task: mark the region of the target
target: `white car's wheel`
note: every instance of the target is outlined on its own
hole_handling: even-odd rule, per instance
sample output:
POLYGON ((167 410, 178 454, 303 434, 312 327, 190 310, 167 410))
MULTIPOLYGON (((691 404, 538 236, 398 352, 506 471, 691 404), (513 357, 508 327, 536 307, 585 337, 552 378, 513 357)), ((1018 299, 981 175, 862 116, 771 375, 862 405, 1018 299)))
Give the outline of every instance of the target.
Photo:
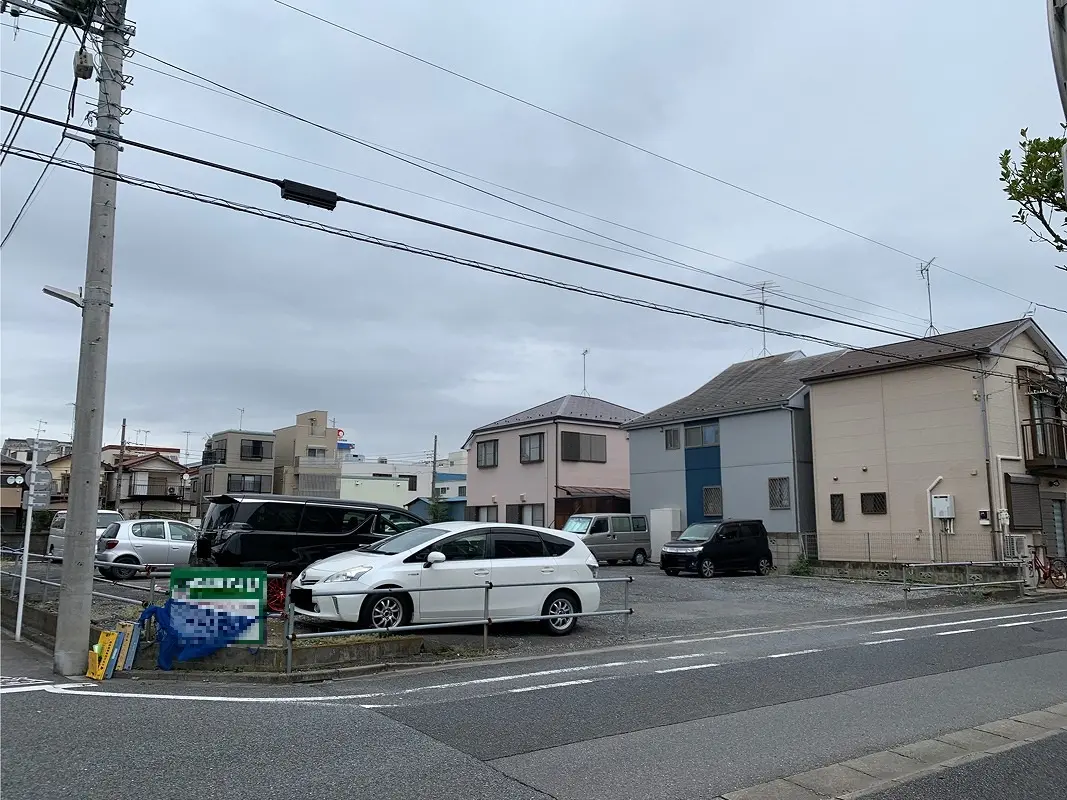
POLYGON ((580 612, 580 606, 576 598, 571 592, 564 590, 559 590, 548 597, 542 610, 542 615, 551 617, 544 621, 545 630, 550 634, 556 636, 569 635, 577 625, 577 619, 573 614, 580 612))
POLYGON ((363 609, 361 625, 366 628, 384 629, 406 625, 410 619, 410 612, 406 595, 396 594, 381 594, 369 596, 363 609))

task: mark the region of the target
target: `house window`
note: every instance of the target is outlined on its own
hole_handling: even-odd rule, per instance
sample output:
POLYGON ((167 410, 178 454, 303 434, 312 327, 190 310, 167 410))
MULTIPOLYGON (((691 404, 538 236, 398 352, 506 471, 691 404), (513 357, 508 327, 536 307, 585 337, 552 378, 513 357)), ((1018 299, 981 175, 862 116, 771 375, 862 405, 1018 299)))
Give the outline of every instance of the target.
MULTIPOLYGON (((249 439, 242 439, 240 458, 245 461, 259 461, 265 459, 269 459, 273 457, 273 442, 249 439)), ((225 451, 225 446, 223 443, 223 454, 225 451)))
POLYGON ((606 463, 606 435, 572 432, 561 432, 561 452, 560 457, 562 461, 579 462, 606 463))
POLYGON ((505 516, 505 522, 510 523, 521 524, 522 520, 522 512, 523 506, 516 504, 506 505, 505 516))
POLYGON ((447 493, 447 487, 436 487, 434 490, 434 496, 439 497, 445 496, 447 493))
POLYGON ((308 458, 326 458, 327 450, 323 447, 306 447, 306 454, 308 458))
POLYGON ((526 506, 525 505, 523 519, 524 524, 539 527, 544 527, 544 516, 545 508, 544 504, 534 504, 526 506))
POLYGON ((887 498, 886 493, 882 492, 876 493, 861 493, 860 497, 861 503, 861 513, 867 515, 882 515, 887 514, 887 498))
POLYGON ((845 508, 844 495, 840 493, 835 493, 829 495, 830 501, 830 507, 831 521, 836 522, 845 522, 845 508))
POLYGON ((498 466, 498 440, 494 439, 480 442, 477 443, 477 468, 489 468, 498 466))
POLYGON ((465 497, 467 492, 467 487, 464 485, 460 485, 457 491, 457 495, 461 497, 465 497))
POLYGON ((703 512, 705 517, 720 517, 723 515, 722 486, 709 486, 702 489, 702 496, 703 512))
POLYGON ((717 446, 719 445, 719 422, 715 422, 702 425, 685 427, 685 444, 686 448, 717 446))
POLYGON ((227 492, 232 493, 271 493, 271 481, 270 476, 230 474, 227 481, 227 492))
POLYGON ((213 472, 211 471, 205 473, 202 480, 202 491, 205 496, 211 493, 213 488, 213 472))
POLYGON ((680 449, 680 430, 676 428, 669 428, 664 430, 665 446, 665 450, 673 450, 680 449))
POLYGON ((790 510, 791 504, 789 477, 775 477, 768 480, 769 506, 769 510, 790 510))
POLYGON ((466 517, 468 521, 498 522, 498 512, 496 504, 489 506, 474 506, 466 508, 466 517))
POLYGON ((527 435, 520 436, 520 463, 535 463, 544 461, 543 451, 544 433, 536 433, 527 435))
POLYGON ((407 490, 414 492, 418 490, 418 475, 406 475, 400 474, 397 478, 407 481, 407 490))

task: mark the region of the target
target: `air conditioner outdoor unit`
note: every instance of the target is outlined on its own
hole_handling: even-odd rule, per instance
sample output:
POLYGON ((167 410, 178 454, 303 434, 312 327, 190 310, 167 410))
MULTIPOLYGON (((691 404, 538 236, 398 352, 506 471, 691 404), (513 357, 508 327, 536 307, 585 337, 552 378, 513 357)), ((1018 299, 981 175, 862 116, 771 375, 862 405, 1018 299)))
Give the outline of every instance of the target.
POLYGON ((1005 534, 1003 538, 1004 543, 1003 554, 1005 559, 1025 558, 1027 555, 1026 535, 1012 534, 1005 534))

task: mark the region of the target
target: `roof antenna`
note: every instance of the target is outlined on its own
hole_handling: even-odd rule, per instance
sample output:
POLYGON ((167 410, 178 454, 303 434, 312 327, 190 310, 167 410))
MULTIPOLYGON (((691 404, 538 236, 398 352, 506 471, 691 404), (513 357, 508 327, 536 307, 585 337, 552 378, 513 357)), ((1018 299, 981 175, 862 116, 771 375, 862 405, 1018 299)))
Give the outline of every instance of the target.
POLYGON ((934 325, 933 321, 932 302, 932 297, 930 275, 930 269, 936 257, 934 257, 924 264, 919 265, 918 271, 920 278, 925 280, 928 299, 928 327, 924 335, 927 337, 940 334, 934 325))
POLYGON ((762 348, 757 357, 760 358, 770 355, 767 345, 766 310, 765 302, 766 298, 766 294, 769 290, 772 294, 780 287, 772 281, 760 282, 762 283, 753 284, 753 288, 745 294, 752 296, 759 295, 759 310, 761 319, 762 337, 762 348))
POLYGON ((588 397, 589 395, 587 388, 587 376, 586 363, 589 350, 584 348, 581 354, 583 362, 583 385, 582 396, 588 397))

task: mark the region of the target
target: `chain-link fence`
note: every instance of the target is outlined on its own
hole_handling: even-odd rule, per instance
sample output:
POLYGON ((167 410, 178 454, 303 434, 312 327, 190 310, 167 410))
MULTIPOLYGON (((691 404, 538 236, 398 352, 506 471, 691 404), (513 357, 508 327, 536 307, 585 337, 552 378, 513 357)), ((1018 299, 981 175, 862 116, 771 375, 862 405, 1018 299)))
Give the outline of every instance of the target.
POLYGON ((928 531, 906 532, 831 531, 803 535, 804 551, 809 559, 858 563, 892 564, 896 563, 988 561, 995 558, 992 536, 988 532, 974 533, 949 533, 935 532, 932 540, 928 531))

